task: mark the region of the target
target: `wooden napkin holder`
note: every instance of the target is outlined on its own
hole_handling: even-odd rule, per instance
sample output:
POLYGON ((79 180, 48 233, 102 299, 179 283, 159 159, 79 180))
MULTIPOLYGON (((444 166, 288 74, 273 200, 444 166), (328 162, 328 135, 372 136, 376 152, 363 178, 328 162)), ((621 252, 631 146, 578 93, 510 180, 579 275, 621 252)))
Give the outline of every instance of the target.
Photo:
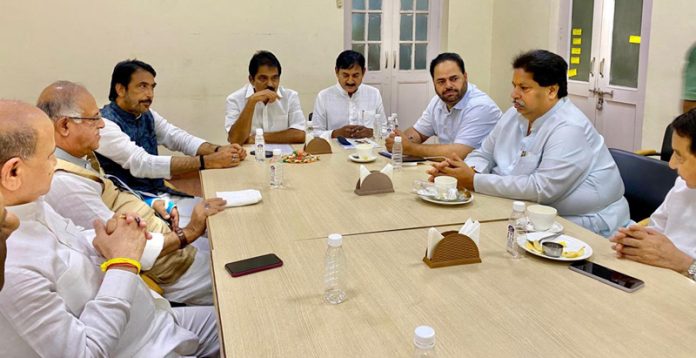
POLYGON ((455 231, 447 231, 441 234, 445 237, 433 248, 433 254, 431 259, 427 259, 427 250, 423 260, 430 268, 434 268, 466 264, 481 263, 478 247, 472 239, 455 231))
POLYGON ((305 152, 316 155, 319 154, 331 154, 332 152, 330 143, 326 140, 322 138, 318 137, 314 137, 312 140, 305 144, 304 149, 305 152))
POLYGON ((359 179, 354 192, 358 195, 362 196, 367 195, 383 193, 389 193, 394 192, 393 184, 390 178, 385 174, 378 171, 371 171, 371 173, 363 180, 362 185, 359 179))

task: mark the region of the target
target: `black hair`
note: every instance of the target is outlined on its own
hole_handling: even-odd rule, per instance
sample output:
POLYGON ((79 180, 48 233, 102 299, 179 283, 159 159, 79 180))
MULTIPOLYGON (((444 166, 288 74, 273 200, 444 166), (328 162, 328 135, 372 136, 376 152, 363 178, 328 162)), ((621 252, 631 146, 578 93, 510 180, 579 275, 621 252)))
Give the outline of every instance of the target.
POLYGON ((696 108, 694 108, 689 111, 682 114, 675 119, 670 125, 675 132, 681 137, 689 138, 691 142, 689 150, 694 155, 696 155, 696 108))
POLYGON ((150 73, 154 77, 156 77, 156 72, 152 66, 136 59, 125 60, 118 63, 115 67, 112 74, 109 97, 109 101, 114 101, 118 96, 116 89, 116 84, 120 84, 127 88, 129 83, 130 83, 132 74, 138 70, 144 70, 150 73))
POLYGON ((364 56, 360 53, 352 50, 347 50, 340 53, 336 60, 336 64, 335 69, 337 71, 341 69, 349 69, 356 65, 357 65, 365 72, 365 60, 364 56))
POLYGON ((260 50, 255 53, 252 57, 249 64, 249 74, 253 79, 258 71, 259 67, 263 66, 274 67, 278 69, 278 74, 280 77, 282 70, 280 63, 273 53, 268 51, 260 50))
POLYGON ((557 96, 559 99, 567 96, 567 72, 568 66, 566 62, 561 56, 545 50, 538 50, 529 51, 518 55, 514 60, 512 65, 514 69, 523 69, 524 71, 532 74, 532 78, 541 86, 545 87, 553 85, 559 85, 557 96))
POLYGON ((429 71, 430 69, 431 78, 434 78, 434 70, 437 65, 443 62, 448 61, 452 61, 456 63, 460 69, 462 73, 466 73, 463 59, 458 54, 454 53, 445 52, 440 54, 435 58, 431 61, 429 71))

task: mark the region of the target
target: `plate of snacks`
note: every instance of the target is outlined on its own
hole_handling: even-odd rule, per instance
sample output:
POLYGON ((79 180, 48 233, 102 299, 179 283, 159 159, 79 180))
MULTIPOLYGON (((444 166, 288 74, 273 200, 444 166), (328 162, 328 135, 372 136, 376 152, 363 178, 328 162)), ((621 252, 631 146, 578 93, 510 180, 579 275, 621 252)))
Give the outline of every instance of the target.
POLYGON ((282 156, 282 160, 284 163, 297 164, 303 164, 315 162, 319 160, 319 157, 316 155, 310 154, 303 151, 294 151, 290 154, 282 156))

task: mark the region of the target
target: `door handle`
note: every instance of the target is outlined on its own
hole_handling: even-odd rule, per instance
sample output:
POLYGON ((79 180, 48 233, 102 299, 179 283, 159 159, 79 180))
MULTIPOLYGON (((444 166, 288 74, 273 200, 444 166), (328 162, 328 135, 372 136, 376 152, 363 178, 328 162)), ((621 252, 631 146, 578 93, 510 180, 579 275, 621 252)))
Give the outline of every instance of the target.
POLYGON ((596 95, 602 96, 606 95, 614 97, 613 96, 614 92, 613 90, 607 91, 602 91, 602 90, 598 88, 594 88, 592 89, 588 89, 589 92, 596 95))
POLYGON ((599 74, 601 78, 604 78, 604 74, 603 72, 605 60, 604 58, 600 61, 599 70, 599 74))
POLYGON ((387 69, 388 67, 388 54, 385 50, 384 54, 385 60, 385 65, 384 69, 387 69))
POLYGON ((393 58, 392 56, 393 60, 393 69, 397 68, 396 67, 396 50, 393 50, 392 52, 393 58))
POLYGON ((594 75, 594 74, 593 70, 594 72, 595 57, 592 57, 590 67, 589 75, 593 77, 594 75))

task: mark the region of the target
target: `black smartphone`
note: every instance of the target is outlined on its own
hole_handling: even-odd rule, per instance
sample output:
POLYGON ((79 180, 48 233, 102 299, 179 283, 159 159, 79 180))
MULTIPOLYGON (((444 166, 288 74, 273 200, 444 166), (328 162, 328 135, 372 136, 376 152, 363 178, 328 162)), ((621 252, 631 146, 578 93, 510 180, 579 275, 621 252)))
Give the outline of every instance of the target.
MULTIPOLYGON (((426 161, 426 159, 422 157, 412 156, 406 155, 402 157, 402 162, 406 163, 411 162, 422 162, 426 161)), ((379 154, 387 158, 391 159, 392 153, 391 153, 387 151, 380 151, 379 154)))
MULTIPOLYGON (((273 152, 268 150, 266 150, 265 153, 265 157, 268 158, 272 158, 273 156, 273 152)), ((252 156, 254 156, 256 151, 252 150, 248 153, 252 156)))
POLYGON ((249 274, 282 266, 284 262, 273 253, 228 263, 225 266, 226 270, 230 273, 232 277, 237 277, 249 274))
POLYGON ((616 271, 606 267, 586 260, 575 262, 568 267, 572 270, 596 279, 602 282, 627 292, 633 292, 644 286, 644 282, 638 279, 616 271))

